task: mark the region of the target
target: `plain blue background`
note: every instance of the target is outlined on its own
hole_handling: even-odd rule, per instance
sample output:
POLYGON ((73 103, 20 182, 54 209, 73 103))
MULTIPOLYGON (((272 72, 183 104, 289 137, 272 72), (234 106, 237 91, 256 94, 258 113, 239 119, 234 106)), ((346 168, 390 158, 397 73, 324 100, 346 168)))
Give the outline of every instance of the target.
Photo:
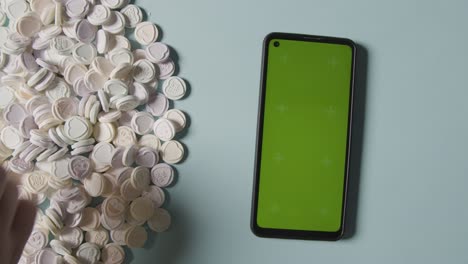
POLYGON ((168 207, 174 220, 171 230, 152 239, 148 245, 152 248, 133 250, 134 263, 189 263, 193 264, 228 263, 467 263, 468 183, 468 111, 467 64, 468 30, 468 1, 373 1, 369 0, 339 1, 196 0, 137 0, 136 4, 145 8, 154 22, 164 31, 162 40, 177 50, 180 74, 191 83, 190 96, 174 105, 190 114, 192 121, 188 133, 182 140, 189 149, 188 159, 177 167, 180 175, 177 184, 169 189, 170 199, 168 207), (365 47, 368 54, 368 64, 363 135, 362 158, 356 234, 350 239, 334 242, 300 241, 256 238, 250 231, 249 224, 257 103, 260 76, 261 46, 263 37, 271 31, 277 31, 348 37, 365 47))

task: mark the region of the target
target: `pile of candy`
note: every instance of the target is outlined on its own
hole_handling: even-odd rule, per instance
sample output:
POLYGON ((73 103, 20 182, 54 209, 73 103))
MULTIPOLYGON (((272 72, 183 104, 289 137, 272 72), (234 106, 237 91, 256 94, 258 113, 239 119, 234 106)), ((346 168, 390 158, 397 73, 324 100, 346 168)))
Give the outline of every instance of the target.
POLYGON ((184 148, 174 137, 186 127, 186 116, 181 110, 169 109, 169 100, 178 100, 184 97, 187 89, 184 79, 173 76, 176 67, 170 56, 170 49, 158 40, 159 30, 152 22, 144 22, 141 9, 125 0, 1 0, 0 5, 0 24, 5 26, 0 27, 0 160, 8 174, 19 179, 20 196, 44 207, 49 200, 49 206, 44 212, 39 208, 34 229, 26 245, 20 263, 122 263, 125 259, 124 247, 143 247, 147 239, 147 229, 162 233, 169 227, 171 220, 169 213, 161 207, 165 199, 164 188, 171 185, 175 173, 171 165, 180 162, 184 156, 184 148), (132 44, 126 37, 126 32, 131 33, 142 48, 132 49, 132 44))

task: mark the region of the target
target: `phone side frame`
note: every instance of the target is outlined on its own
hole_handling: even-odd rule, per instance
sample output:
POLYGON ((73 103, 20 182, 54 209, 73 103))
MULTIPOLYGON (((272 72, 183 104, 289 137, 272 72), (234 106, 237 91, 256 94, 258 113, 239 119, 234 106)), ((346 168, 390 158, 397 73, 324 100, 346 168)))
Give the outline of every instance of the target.
POLYGON ((349 173, 350 161, 350 155, 352 139, 352 120, 353 116, 355 68, 356 58, 356 45, 352 40, 344 38, 287 33, 282 33, 274 32, 267 35, 264 39, 263 44, 259 102, 257 120, 257 130, 254 169, 253 190, 251 210, 250 228, 255 235, 261 237, 283 238, 298 239, 336 241, 343 237, 345 229, 345 224, 349 173), (263 135, 264 112, 266 89, 266 79, 268 60, 269 44, 272 39, 281 39, 305 41, 328 43, 341 44, 349 46, 352 50, 352 55, 349 102, 348 117, 347 139, 345 164, 342 209, 341 226, 339 230, 335 232, 314 231, 281 229, 266 228, 260 227, 257 223, 258 201, 261 155, 263 135))

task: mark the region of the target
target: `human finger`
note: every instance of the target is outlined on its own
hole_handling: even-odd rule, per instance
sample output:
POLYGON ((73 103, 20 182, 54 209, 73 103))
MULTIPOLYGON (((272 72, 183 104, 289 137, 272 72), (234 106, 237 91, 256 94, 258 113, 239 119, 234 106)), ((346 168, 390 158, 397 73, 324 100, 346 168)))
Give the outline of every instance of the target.
POLYGON ((11 181, 7 181, 4 191, 3 195, 0 199, 0 211, 2 215, 0 218, 0 233, 5 232, 9 230, 13 222, 15 215, 18 203, 18 191, 16 186, 11 181))
POLYGON ((12 254, 13 252, 11 263, 17 263, 21 255, 25 245, 29 237, 33 227, 35 220, 36 213, 36 209, 34 205, 29 201, 23 200, 19 200, 16 212, 13 223, 11 227, 11 237, 13 245, 12 254))

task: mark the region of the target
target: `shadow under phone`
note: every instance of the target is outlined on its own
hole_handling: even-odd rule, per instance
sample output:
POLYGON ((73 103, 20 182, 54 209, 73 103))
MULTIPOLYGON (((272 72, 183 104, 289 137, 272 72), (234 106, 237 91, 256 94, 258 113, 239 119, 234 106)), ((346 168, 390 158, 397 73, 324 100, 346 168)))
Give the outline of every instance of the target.
POLYGON ((367 81, 368 59, 368 52, 366 48, 360 44, 356 43, 356 47, 355 75, 354 92, 354 103, 352 129, 352 140, 350 160, 350 165, 348 179, 348 185, 345 224, 343 239, 350 239, 356 234, 358 217, 359 188, 360 184, 362 158, 362 154, 364 139, 365 117, 367 81))

